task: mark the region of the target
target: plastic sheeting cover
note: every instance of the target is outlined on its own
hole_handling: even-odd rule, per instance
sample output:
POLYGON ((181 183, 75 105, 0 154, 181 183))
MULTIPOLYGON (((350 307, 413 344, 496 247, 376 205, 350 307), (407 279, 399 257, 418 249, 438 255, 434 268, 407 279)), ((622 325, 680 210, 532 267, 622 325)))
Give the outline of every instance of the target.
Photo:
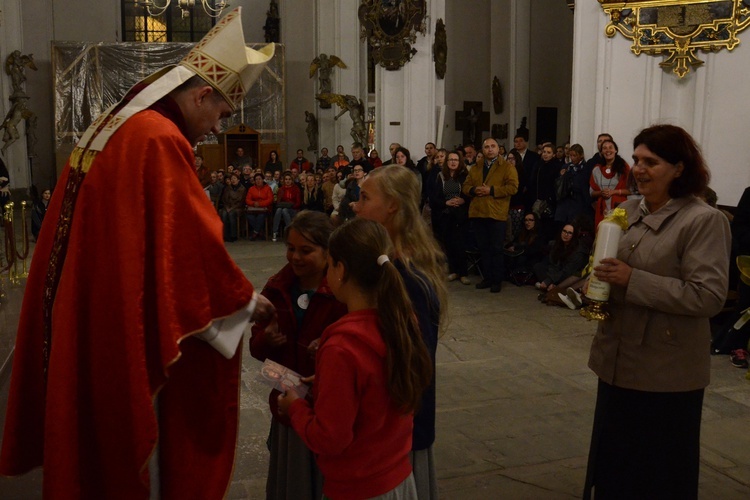
MULTIPOLYGON (((134 84, 165 66, 178 63, 195 44, 191 43, 102 43, 60 42, 52 41, 52 58, 55 107, 55 143, 57 151, 72 149, 87 128, 100 113, 121 99, 134 84)), ((245 98, 242 108, 237 110, 224 124, 225 129, 243 122, 259 132, 264 143, 284 143, 284 46, 277 43, 275 55, 269 62, 258 80, 245 98)), ((247 44, 253 48, 259 49, 266 44, 247 44)), ((216 142, 216 138, 212 136, 205 142, 216 142)))

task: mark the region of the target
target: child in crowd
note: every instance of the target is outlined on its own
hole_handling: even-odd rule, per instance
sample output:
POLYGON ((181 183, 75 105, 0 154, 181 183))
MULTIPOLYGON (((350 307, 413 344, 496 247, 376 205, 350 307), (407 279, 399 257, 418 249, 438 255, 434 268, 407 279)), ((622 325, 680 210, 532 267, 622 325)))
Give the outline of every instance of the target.
MULTIPOLYGON (((421 190, 420 179, 409 168, 397 165, 373 170, 362 184, 360 199, 354 205, 354 210, 358 217, 381 223, 386 229, 395 249, 394 262, 404 281, 425 343, 434 363, 440 326, 441 316, 446 312, 446 259, 420 213, 421 190)), ((419 409, 415 416, 411 459, 420 500, 437 499, 437 483, 432 448, 435 437, 435 408, 436 404, 435 378, 425 391, 419 409)), ((398 149, 395 156, 401 156, 398 149)))
POLYGON ((279 413, 289 416, 293 428, 316 455, 319 467, 325 479, 323 493, 331 499, 368 499, 389 493, 389 498, 417 498, 410 457, 413 420, 412 412, 420 405, 422 393, 432 379, 432 362, 423 341, 401 275, 387 255, 392 249, 386 230, 378 223, 358 218, 343 225, 334 232, 329 243, 328 281, 336 298, 346 304, 349 313, 326 330, 321 339, 316 361, 313 406, 290 389, 278 397, 279 413))
MULTIPOLYGON (((330 218, 321 212, 304 211, 294 218, 286 230, 287 258, 288 264, 269 279, 261 293, 275 306, 278 317, 278 328, 269 328, 269 322, 256 322, 253 327, 250 348, 252 356, 260 360, 271 359, 305 376, 313 375, 315 366, 315 350, 323 330, 347 313, 345 306, 336 300, 325 278, 328 259, 328 241, 333 228, 330 218)), ((288 418, 279 414, 276 407, 278 391, 274 390, 269 397, 272 419, 268 444, 270 452, 269 469, 266 487, 267 499, 284 499, 317 500, 321 498, 322 479, 315 464, 314 455, 292 430, 288 418)))

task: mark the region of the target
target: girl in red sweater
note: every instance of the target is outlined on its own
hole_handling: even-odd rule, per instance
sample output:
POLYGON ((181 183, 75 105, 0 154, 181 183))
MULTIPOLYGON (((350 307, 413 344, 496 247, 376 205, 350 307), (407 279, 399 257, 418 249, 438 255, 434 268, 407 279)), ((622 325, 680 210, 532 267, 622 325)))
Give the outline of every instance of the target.
POLYGON ((398 498, 416 498, 416 491, 409 459, 414 411, 420 402, 423 390, 429 385, 432 373, 432 362, 424 344, 400 273, 386 255, 393 249, 383 225, 357 217, 334 231, 329 243, 328 283, 336 298, 347 305, 349 313, 324 331, 317 354, 313 406, 290 390, 278 397, 278 412, 289 416, 293 429, 316 455, 319 467, 324 477, 323 494, 333 500, 354 500, 375 498, 390 492, 398 493, 398 498))

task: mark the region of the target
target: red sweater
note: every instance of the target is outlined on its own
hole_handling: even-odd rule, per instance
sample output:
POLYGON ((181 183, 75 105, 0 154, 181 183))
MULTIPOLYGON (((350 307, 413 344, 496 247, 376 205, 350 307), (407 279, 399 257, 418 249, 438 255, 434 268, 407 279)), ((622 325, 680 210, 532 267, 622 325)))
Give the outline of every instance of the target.
POLYGON ((316 361, 316 378, 313 386, 314 408, 304 399, 297 399, 289 408, 292 426, 317 457, 317 463, 325 479, 322 493, 333 499, 353 500, 371 498, 391 491, 408 477, 412 469, 409 459, 412 437, 413 415, 403 413, 394 406, 388 391, 386 368, 386 347, 379 332, 377 310, 362 310, 347 314, 324 331, 316 361))
POLYGON ((289 202, 293 204, 293 209, 298 210, 300 209, 302 202, 301 190, 294 183, 290 186, 282 185, 279 189, 277 193, 277 202, 289 202))

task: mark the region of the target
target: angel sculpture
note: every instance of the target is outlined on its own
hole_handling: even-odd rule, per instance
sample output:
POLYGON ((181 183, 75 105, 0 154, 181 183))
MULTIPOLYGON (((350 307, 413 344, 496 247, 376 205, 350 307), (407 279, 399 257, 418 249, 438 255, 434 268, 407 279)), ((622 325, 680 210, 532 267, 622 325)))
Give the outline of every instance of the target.
POLYGON ((26 81, 25 70, 27 67, 35 71, 38 69, 35 64, 32 54, 21 54, 20 50, 15 50, 10 54, 6 60, 5 67, 6 74, 10 75, 13 92, 10 99, 16 96, 26 96, 22 84, 26 81))
MULTIPOLYGON (((334 55, 329 56, 323 52, 313 60, 310 66, 310 73, 309 77, 312 78, 318 71, 319 89, 319 94, 330 94, 332 91, 331 75, 333 68, 337 66, 343 69, 347 68, 346 64, 338 57, 334 55)), ((329 103, 321 102, 320 107, 326 110, 332 106, 329 103)))
POLYGON ((309 151, 317 151, 318 147, 318 123, 315 115, 311 112, 305 111, 305 120, 307 124, 306 132, 308 139, 309 145, 307 149, 309 151))
POLYGON ((353 95, 345 95, 329 93, 322 93, 315 96, 320 103, 336 104, 343 109, 333 118, 336 120, 348 111, 353 123, 350 134, 354 141, 362 144, 366 144, 367 136, 367 131, 364 120, 364 105, 362 100, 353 95))

